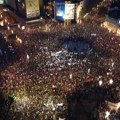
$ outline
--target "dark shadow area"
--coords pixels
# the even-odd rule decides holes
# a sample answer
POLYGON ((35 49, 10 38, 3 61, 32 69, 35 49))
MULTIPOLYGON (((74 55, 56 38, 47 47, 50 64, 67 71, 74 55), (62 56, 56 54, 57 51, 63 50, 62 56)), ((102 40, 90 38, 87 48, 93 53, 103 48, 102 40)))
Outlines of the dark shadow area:
POLYGON ((67 97, 68 109, 68 120, 98 120, 99 116, 98 110, 101 104, 105 103, 106 100, 112 102, 118 102, 119 100, 118 96, 117 98, 117 93, 116 89, 117 85, 116 84, 109 86, 105 87, 107 86, 99 86, 94 82, 95 83, 91 82, 88 82, 90 83, 85 83, 82 85, 78 85, 76 88, 76 92, 72 93, 69 93, 67 97))
POLYGON ((11 106, 14 101, 14 99, 13 98, 8 96, 6 99, 2 91, 0 89, 0 120, 7 120, 8 118, 9 111, 11 106))
POLYGON ((7 66, 12 64, 17 60, 19 60, 19 47, 15 46, 14 46, 10 43, 5 40, 2 35, 1 33, 0 38, 0 71, 4 70, 7 66))
POLYGON ((68 52, 79 53, 87 54, 92 48, 91 44, 89 43, 91 42, 89 42, 85 39, 81 37, 81 38, 70 39, 69 41, 69 39, 65 39, 61 45, 61 49, 62 48, 68 51, 68 52))
POLYGON ((103 0, 84 0, 84 11, 83 9, 84 13, 87 13, 91 11, 93 7, 97 6, 97 4, 98 4, 103 0))

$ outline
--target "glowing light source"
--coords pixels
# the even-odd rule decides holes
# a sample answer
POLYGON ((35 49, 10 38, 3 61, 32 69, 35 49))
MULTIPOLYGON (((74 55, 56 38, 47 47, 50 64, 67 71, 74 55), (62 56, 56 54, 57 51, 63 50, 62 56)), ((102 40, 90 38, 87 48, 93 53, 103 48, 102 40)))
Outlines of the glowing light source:
POLYGON ((24 30, 25 28, 25 26, 22 26, 21 29, 24 30))
POLYGON ((27 53, 27 60, 29 60, 29 55, 27 53))
POLYGON ((12 35, 14 33, 12 29, 11 31, 12 35))
POLYGON ((8 25, 7 29, 10 30, 10 27, 8 25))
POLYGON ((109 81, 109 84, 113 84, 113 80, 111 78, 109 81))
POLYGON ((43 20, 42 16, 40 19, 41 20, 43 20))
POLYGON ((71 75, 70 73, 69 78, 72 79, 72 74, 71 75))
POLYGON ((110 116, 110 112, 108 111, 106 111, 105 116, 105 118, 108 118, 110 116))
POLYGON ((18 24, 18 28, 20 28, 20 24, 18 24))
POLYGON ((120 101, 117 106, 117 110, 118 109, 120 108, 120 101))
POLYGON ((101 79, 99 82, 100 87, 103 83, 103 81, 101 79))

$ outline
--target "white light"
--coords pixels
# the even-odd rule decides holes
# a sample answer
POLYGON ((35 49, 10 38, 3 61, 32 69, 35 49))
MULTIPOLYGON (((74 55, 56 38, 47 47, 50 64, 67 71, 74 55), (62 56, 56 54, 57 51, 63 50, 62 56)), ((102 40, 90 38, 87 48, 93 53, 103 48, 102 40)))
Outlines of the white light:
POLYGON ((114 67, 114 62, 112 62, 111 66, 114 67))
POLYGON ((120 101, 117 106, 117 110, 118 109, 120 108, 120 101))
POLYGON ((2 20, 0 23, 1 26, 4 26, 4 22, 2 20))
POLYGON ((40 19, 43 20, 42 16, 40 19))
POLYGON ((5 24, 7 22, 6 18, 5 20, 5 24))
POLYGON ((24 30, 25 28, 25 26, 22 26, 21 29, 24 30))
POLYGON ((109 33, 113 30, 109 29, 109 33))
POLYGON ((55 85, 52 85, 52 88, 55 88, 55 85))
POLYGON ((110 114, 110 112, 108 111, 106 111, 105 116, 105 118, 108 118, 110 114))
POLYGON ((103 81, 101 79, 99 82, 100 87, 103 83, 103 81))
POLYGON ((27 53, 27 60, 29 60, 29 55, 27 53))
POLYGON ((18 28, 20 28, 20 24, 18 24, 18 28))
POLYGON ((12 29, 11 31, 12 35, 14 33, 12 29))
POLYGON ((107 71, 107 75, 110 75, 109 71, 108 73, 107 71))
POLYGON ((113 84, 113 80, 111 78, 109 81, 109 84, 113 84))
POLYGON ((65 118, 59 118, 59 120, 65 120, 65 118))
POLYGON ((63 19, 65 19, 65 15, 63 15, 63 19))
POLYGON ((52 110, 55 111, 55 107, 54 106, 52 110))
POLYGON ((10 30, 10 27, 8 25, 7 29, 10 30))
POLYGON ((87 13, 82 17, 86 18, 89 14, 90 13, 87 13))
POLYGON ((58 103, 57 106, 63 106, 63 103, 58 103))
POLYGON ((88 74, 90 74, 90 69, 88 69, 88 74))
POLYGON ((21 45, 22 42, 23 41, 19 38, 16 39, 18 40, 21 45))
POLYGON ((72 79, 72 74, 69 75, 70 79, 72 79))
POLYGON ((20 44, 23 42, 21 41, 23 40, 19 39, 20 44))

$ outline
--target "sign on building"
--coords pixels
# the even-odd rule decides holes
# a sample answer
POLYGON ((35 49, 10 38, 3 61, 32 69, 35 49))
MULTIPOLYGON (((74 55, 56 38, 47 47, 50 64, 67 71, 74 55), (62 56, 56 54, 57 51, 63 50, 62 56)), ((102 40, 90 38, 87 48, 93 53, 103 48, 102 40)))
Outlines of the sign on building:
POLYGON ((4 4, 4 0, 0 0, 0 4, 4 4))
POLYGON ((65 12, 64 19, 67 20, 73 20, 74 19, 75 9, 75 4, 65 4, 65 12))
POLYGON ((38 17, 40 14, 40 7, 39 0, 25 0, 26 6, 26 17, 29 18, 38 17))
POLYGON ((61 0, 60 2, 60 0, 56 0, 55 2, 55 6, 54 10, 55 14, 55 19, 62 22, 63 21, 64 21, 65 7, 65 0, 61 0))

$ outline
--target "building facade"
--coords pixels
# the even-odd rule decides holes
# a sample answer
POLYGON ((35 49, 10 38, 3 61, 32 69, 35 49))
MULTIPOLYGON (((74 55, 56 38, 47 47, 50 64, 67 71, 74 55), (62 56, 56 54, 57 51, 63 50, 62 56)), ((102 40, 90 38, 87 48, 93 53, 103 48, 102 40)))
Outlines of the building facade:
POLYGON ((22 15, 27 19, 35 18, 40 16, 40 5, 41 7, 40 3, 42 3, 42 0, 5 0, 5 4, 9 7, 16 11, 16 12, 21 14, 22 15))

